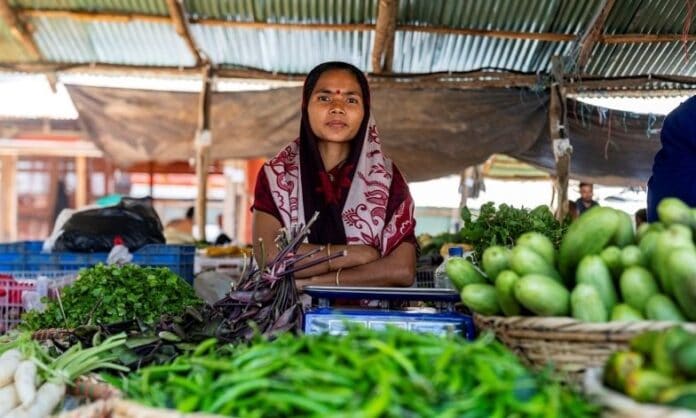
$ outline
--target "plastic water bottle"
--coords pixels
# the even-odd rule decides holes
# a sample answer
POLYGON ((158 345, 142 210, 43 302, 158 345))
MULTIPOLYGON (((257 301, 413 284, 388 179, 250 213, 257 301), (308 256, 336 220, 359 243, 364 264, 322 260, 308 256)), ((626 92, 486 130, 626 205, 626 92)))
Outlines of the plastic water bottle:
POLYGON ((434 287, 437 288, 451 289, 455 289, 455 287, 447 275, 446 270, 446 264, 448 260, 454 257, 463 257, 463 249, 460 247, 451 247, 448 251, 448 255, 443 261, 436 269, 434 273, 434 287))

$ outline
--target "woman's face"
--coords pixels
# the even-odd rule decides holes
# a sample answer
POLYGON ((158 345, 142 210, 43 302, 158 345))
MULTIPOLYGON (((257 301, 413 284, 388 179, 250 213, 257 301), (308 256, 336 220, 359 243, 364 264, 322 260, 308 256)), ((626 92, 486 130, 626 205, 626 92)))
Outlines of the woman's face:
POLYGON ((346 70, 336 69, 327 71, 320 76, 308 101, 308 115, 311 128, 314 133, 319 139, 330 142, 343 143, 351 141, 358 132, 364 116, 364 107, 362 91, 359 83, 354 74, 346 70))

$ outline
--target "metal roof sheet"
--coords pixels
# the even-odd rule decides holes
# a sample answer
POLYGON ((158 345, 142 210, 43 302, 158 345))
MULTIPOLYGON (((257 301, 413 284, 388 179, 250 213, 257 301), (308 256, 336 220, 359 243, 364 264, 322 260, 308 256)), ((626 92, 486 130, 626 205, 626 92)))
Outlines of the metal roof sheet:
MULTIPOLYGON (((395 33, 393 71, 404 73, 474 70, 484 68, 496 68, 525 72, 548 72, 553 55, 571 55, 577 51, 577 43, 570 41, 545 41, 404 30, 403 25, 574 35, 579 39, 602 4, 602 0, 400 0, 397 21, 402 28, 395 33)), ((217 65, 253 67, 274 72, 304 73, 318 62, 333 59, 349 61, 367 71, 371 71, 371 55, 374 38, 374 30, 335 31, 327 30, 294 30, 263 28, 244 28, 194 23, 189 26, 198 45, 217 65)), ((34 30, 33 36, 46 60, 66 62, 99 62, 136 65, 187 66, 194 64, 194 58, 171 24, 136 20, 128 22, 89 21, 59 17, 32 17, 29 22, 34 30)), ((184 0, 184 7, 192 19, 220 19, 226 21, 297 23, 375 24, 379 0, 184 0)), ((694 41, 675 42, 596 44, 586 67, 587 75, 612 77, 642 74, 696 75, 694 41)), ((616 0, 604 26, 604 34, 696 34, 695 2, 679 0, 616 0)), ((133 13, 168 16, 165 0, 10 0, 11 6, 24 8, 98 12, 133 13)), ((29 58, 21 45, 14 40, 5 25, 0 22, 0 63, 24 61, 29 58)))

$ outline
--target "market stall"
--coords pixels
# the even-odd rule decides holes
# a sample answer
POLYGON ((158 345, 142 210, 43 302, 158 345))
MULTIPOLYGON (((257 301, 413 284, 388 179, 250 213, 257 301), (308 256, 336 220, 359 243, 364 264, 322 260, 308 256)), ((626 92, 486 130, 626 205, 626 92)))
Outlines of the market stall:
MULTIPOLYGON (((515 156, 555 175, 556 207, 528 209, 487 205, 476 215, 462 210, 462 230, 421 241, 423 252, 462 247, 442 263, 435 281, 433 268, 419 269, 415 288, 348 288, 339 285, 296 289, 295 273, 345 255, 316 248, 312 254, 298 251, 312 225, 292 225, 278 238, 278 254, 270 259, 228 247, 202 251, 163 243, 158 220, 153 244, 131 246, 114 261, 108 251, 121 245, 112 232, 104 247, 82 246, 79 251, 45 251, 36 241, 0 245, 0 417, 194 417, 217 416, 502 417, 693 416, 696 348, 694 209, 677 200, 663 201, 659 221, 634 230, 630 217, 608 208, 594 208, 570 225, 566 219, 568 178, 641 186, 648 177, 662 119, 651 114, 639 116, 582 104, 578 96, 690 94, 696 85, 690 55, 694 42, 693 5, 674 0, 658 2, 606 1, 433 2, 429 1, 307 2, 224 1, 62 2, 48 6, 31 0, 0 1, 0 71, 44 73, 53 87, 71 74, 153 77, 138 90, 95 86, 73 81, 68 89, 79 115, 82 135, 119 166, 155 161, 192 160, 197 174, 197 224, 205 225, 209 159, 268 157, 297 133, 299 85, 315 63, 336 59, 350 60, 366 73, 375 91, 374 106, 388 150, 409 178, 421 180, 459 172, 497 152, 515 156), (168 76, 196 84, 188 93, 157 90, 152 86, 168 76), (193 272, 227 274, 203 297, 193 272), (225 91, 225 82, 248 83, 252 79, 268 91, 225 91), (432 287, 449 281, 448 289, 432 287)), ((17 211, 14 150, 0 150, 2 195, 11 201, 0 217, 0 232, 11 237, 17 211)), ((75 230, 87 235, 97 230, 77 221, 75 230)), ((80 178, 78 202, 85 199, 86 182, 80 178)), ((76 169, 83 178, 87 168, 81 158, 76 169)))

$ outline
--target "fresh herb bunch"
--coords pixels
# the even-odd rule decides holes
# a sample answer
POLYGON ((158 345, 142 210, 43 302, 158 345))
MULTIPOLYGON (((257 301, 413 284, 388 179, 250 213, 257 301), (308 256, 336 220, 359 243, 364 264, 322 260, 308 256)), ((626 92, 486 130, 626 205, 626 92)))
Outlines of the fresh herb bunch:
POLYGON ((487 334, 472 343, 457 337, 442 337, 390 328, 379 332, 357 327, 344 336, 282 334, 275 341, 257 340, 252 344, 230 345, 215 349, 215 340, 205 341, 191 354, 180 356, 170 365, 147 367, 120 379, 106 376, 107 380, 121 389, 127 398, 155 407, 175 408, 182 412, 202 411, 226 416, 253 417, 359 416, 364 417, 465 417, 557 417, 576 418, 597 416, 597 409, 578 395, 545 374, 538 375, 527 370, 515 355, 487 334))
POLYGON ((199 305, 203 302, 196 296, 193 288, 182 279, 167 268, 143 267, 131 264, 120 266, 110 266, 99 264, 80 272, 78 280, 62 290, 60 298, 48 301, 45 312, 31 311, 23 315, 23 328, 30 330, 53 328, 73 328, 87 324, 109 324, 134 319, 138 319, 146 323, 153 323, 158 320, 162 314, 177 314, 183 312, 186 307, 199 305))
POLYGON ((512 247, 521 234, 528 232, 538 232, 547 236, 554 244, 557 249, 569 223, 568 221, 562 223, 556 220, 553 214, 546 205, 542 205, 532 210, 524 208, 516 208, 502 203, 497 210, 492 201, 481 206, 478 217, 474 219, 469 209, 465 207, 461 212, 461 217, 464 223, 462 228, 459 232, 459 237, 462 242, 471 243, 474 247, 474 260, 479 263, 484 250, 490 246, 497 245, 512 247))

